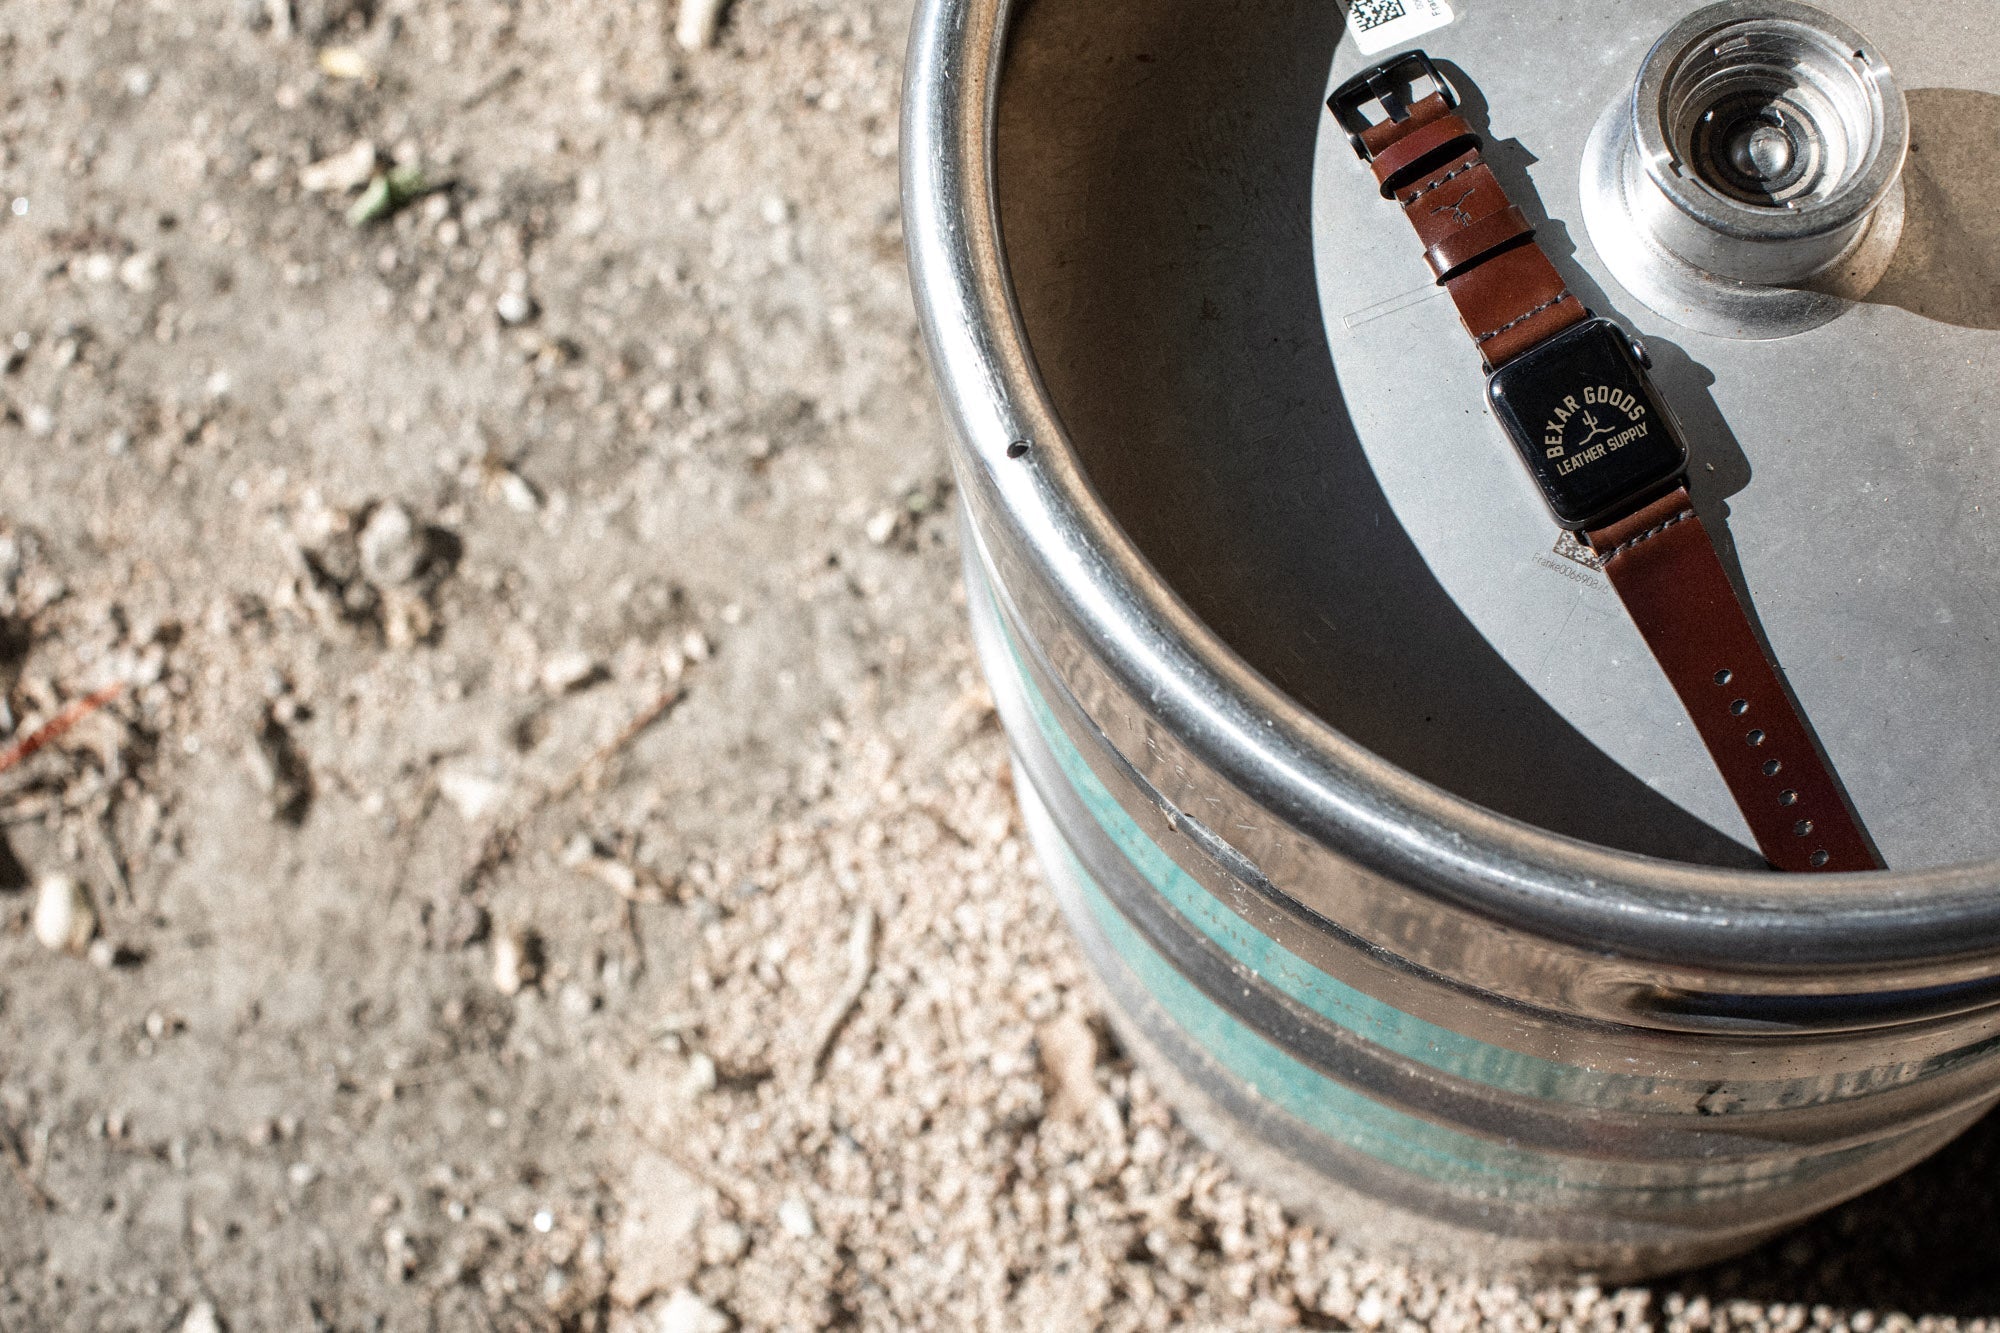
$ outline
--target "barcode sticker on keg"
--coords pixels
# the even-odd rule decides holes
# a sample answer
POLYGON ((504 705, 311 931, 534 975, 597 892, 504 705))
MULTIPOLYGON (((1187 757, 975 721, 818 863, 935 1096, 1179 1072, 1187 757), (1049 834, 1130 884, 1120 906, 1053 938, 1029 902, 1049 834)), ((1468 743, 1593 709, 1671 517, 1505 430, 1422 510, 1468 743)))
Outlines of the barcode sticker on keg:
POLYGON ((1362 54, 1375 54, 1452 23, 1454 15, 1448 0, 1345 0, 1349 25, 1362 54))

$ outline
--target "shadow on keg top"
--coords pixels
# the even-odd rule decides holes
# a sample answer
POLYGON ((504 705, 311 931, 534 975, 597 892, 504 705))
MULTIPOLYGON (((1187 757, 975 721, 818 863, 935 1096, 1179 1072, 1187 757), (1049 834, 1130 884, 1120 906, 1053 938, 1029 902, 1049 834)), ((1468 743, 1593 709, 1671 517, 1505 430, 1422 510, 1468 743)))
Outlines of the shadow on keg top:
MULTIPOLYGON (((1037 365, 1090 477, 1113 514, 1173 590, 1258 672, 1359 743, 1438 786, 1546 829, 1637 852, 1721 866, 1761 866, 1758 857, 1656 793, 1581 735, 1524 682, 1462 614, 1398 524, 1370 468, 1346 412, 1316 293, 1310 226, 1313 163, 1324 89, 1341 20, 1334 5, 1169 0, 1137 7, 1034 0, 1016 22, 999 111, 997 182, 1013 282, 1037 365)), ((1707 402, 1699 368, 1671 351, 1659 359, 1668 391, 1725 463, 1697 481, 1716 501, 1748 480, 1740 453, 1687 405, 1707 402)), ((1466 429, 1489 431, 1481 403, 1469 403, 1466 429)), ((1411 349, 1416 374, 1433 348, 1411 349)))
POLYGON ((1871 303, 1898 306, 1926 318, 1968 328, 2000 330, 2000 176, 2000 96, 1978 91, 1925 87, 1908 92, 1912 147, 1903 175, 1906 196, 1904 233, 1882 282, 1865 298, 1871 303))

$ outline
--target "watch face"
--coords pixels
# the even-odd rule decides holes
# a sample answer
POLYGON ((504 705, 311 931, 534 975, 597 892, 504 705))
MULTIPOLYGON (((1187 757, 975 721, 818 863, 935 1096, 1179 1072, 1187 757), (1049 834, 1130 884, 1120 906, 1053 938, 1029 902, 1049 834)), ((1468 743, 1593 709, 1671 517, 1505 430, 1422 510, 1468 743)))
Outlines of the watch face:
POLYGON ((1616 517, 1632 503, 1649 497, 1686 469, 1686 451, 1673 418, 1634 355, 1625 332, 1607 320, 1593 319, 1573 328, 1500 367, 1489 379, 1489 394, 1496 413, 1537 480, 1559 523, 1576 531, 1616 517))

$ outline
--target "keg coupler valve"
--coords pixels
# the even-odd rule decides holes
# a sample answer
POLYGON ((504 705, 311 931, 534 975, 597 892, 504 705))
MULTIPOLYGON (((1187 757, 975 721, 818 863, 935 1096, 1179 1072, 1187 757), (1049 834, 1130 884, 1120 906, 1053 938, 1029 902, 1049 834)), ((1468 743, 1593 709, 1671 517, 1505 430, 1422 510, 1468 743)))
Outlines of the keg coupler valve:
POLYGON ((1824 324, 1872 289, 1887 267, 1902 229, 1901 171, 1910 140, 1906 104, 1887 63, 1857 30, 1828 14, 1792 0, 1726 0, 1693 13, 1667 33, 1646 57, 1631 92, 1615 101, 1591 134, 1583 174, 1584 215, 1593 242, 1619 282, 1653 309, 1680 324, 1713 334, 1752 339, 1784 337, 1824 324))

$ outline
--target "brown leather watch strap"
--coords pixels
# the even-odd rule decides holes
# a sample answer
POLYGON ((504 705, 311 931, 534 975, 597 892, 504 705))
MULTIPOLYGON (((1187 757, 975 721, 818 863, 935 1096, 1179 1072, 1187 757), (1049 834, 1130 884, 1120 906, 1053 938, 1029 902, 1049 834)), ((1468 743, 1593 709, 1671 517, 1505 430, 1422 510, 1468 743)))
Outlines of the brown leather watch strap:
POLYGON ((1403 119, 1386 119, 1358 135, 1385 196, 1399 201, 1421 240, 1440 285, 1446 287, 1489 370, 1588 317, 1588 311, 1568 289, 1546 254, 1534 243, 1532 226, 1511 202, 1481 155, 1481 140, 1441 91, 1405 107, 1403 119))
POLYGON ((1585 535, 1640 632, 1681 699, 1767 859, 1779 870, 1836 872, 1877 869, 1881 866, 1752 628, 1684 487, 1620 521, 1585 535))
MULTIPOLYGON (((1683 486, 1624 518, 1583 534, 1685 706, 1771 865, 1789 871, 1860 871, 1881 866, 1763 647, 1683 486)), ((1373 171, 1385 198, 1396 199, 1418 234, 1438 283, 1449 291, 1490 372, 1591 317, 1534 240, 1532 226, 1508 198, 1482 157, 1482 140, 1456 111, 1456 96, 1423 52, 1406 52, 1354 77, 1328 103, 1373 171), (1411 78, 1429 79, 1436 90, 1414 102, 1402 90, 1411 78), (1380 104, 1384 118, 1371 123, 1359 111, 1369 100, 1380 104)))

